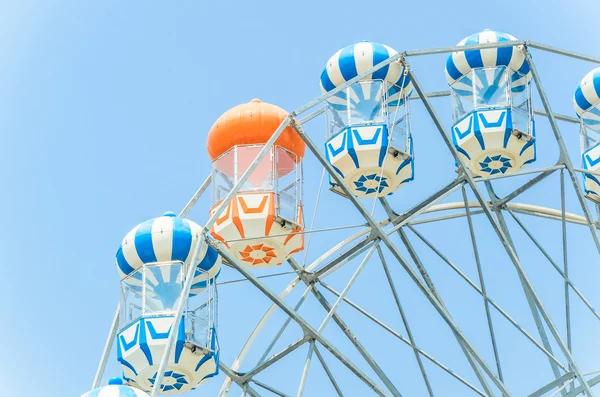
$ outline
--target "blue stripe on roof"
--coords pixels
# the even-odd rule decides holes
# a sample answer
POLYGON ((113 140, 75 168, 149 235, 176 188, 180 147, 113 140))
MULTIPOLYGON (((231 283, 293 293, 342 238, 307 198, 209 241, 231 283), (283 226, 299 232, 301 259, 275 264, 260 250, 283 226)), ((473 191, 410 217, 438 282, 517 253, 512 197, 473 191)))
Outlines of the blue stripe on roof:
POLYGON ((507 66, 509 65, 512 59, 513 53, 513 47, 505 47, 501 48, 497 48, 497 56, 496 65, 501 66, 499 65, 507 66))
POLYGON ((192 232, 187 220, 177 217, 172 219, 173 221, 173 232, 172 249, 171 260, 175 260, 185 262, 189 255, 192 243, 192 232))
POLYGON ((332 82, 327 72, 327 69, 325 68, 322 73, 321 76, 321 83, 326 92, 328 92, 334 89, 336 87, 335 86, 332 82))
MULTIPOLYGON (((480 50, 472 50, 468 51, 465 51, 465 57, 468 63, 471 68, 479 68, 484 66, 483 63, 481 52, 480 50)), ((479 33, 478 33, 471 36, 466 40, 465 45, 472 45, 479 44, 480 40, 479 39, 479 33)))
MULTIPOLYGON (((514 47, 505 47, 501 48, 497 48, 497 52, 496 65, 498 66, 502 65, 507 67, 510 63, 512 58, 514 47)), ((507 34, 500 32, 494 32, 496 36, 497 42, 504 42, 511 41, 511 38, 507 34)))
POLYGON ((341 52, 339 57, 338 64, 343 78, 347 81, 357 76, 358 75, 356 67, 355 59, 354 54, 355 45, 354 44, 344 48, 341 52))
POLYGON ((519 69, 518 68, 518 72, 524 75, 526 75, 530 73, 530 68, 528 63, 526 59, 524 57, 523 63, 519 69))
POLYGON ((595 92, 598 97, 600 97, 600 69, 597 69, 595 73, 593 74, 592 79, 593 84, 595 92))
MULTIPOLYGON (((378 64, 389 58, 390 56, 386 47, 378 43, 371 43, 373 51, 373 66, 378 64)), ((372 79, 379 79, 384 80, 388 73, 389 68, 389 64, 372 74, 372 79)))
POLYGON ((574 98, 578 106, 584 111, 588 109, 592 106, 592 104, 588 102, 584 95, 582 91, 581 86, 578 86, 575 92, 574 98))
POLYGON ((142 223, 137 229, 134 241, 135 247, 139 257, 143 263, 151 263, 157 261, 155 254, 153 245, 152 240, 152 226, 155 220, 153 219, 142 223))
POLYGON ((124 274, 128 275, 135 271, 135 270, 127 261, 124 256, 122 245, 117 252, 117 253, 116 257, 117 265, 124 274))
POLYGON ((453 55, 450 55, 447 60, 446 63, 446 70, 450 76, 453 80, 458 80, 462 75, 462 74, 458 69, 455 64, 453 59, 453 55))
POLYGON ((198 265, 198 267, 206 271, 210 270, 214 265, 218 259, 218 255, 217 251, 213 248, 209 246, 208 245, 206 253, 203 259, 198 265))

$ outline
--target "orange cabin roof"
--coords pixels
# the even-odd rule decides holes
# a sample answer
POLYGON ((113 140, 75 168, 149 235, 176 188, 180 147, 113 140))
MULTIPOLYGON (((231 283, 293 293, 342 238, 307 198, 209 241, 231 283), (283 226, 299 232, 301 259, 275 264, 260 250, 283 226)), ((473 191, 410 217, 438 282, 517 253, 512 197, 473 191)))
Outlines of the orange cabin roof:
MULTIPOLYGON (((265 144, 288 114, 285 110, 275 105, 263 102, 258 99, 254 99, 248 103, 241 104, 227 111, 217 119, 211 128, 208 135, 207 146, 208 153, 212 160, 217 158, 231 148, 237 145, 265 144)), ((296 154, 299 160, 303 157, 305 150, 305 144, 293 127, 288 126, 279 137, 275 144, 296 154)))

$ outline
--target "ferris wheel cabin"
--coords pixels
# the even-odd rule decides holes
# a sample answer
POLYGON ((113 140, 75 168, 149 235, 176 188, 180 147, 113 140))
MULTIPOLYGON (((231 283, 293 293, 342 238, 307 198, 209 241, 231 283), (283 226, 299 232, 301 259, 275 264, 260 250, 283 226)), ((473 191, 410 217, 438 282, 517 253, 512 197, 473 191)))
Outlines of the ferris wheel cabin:
MULTIPOLYGON (((352 84, 333 95, 326 102, 326 113, 327 135, 325 147, 326 158, 354 195, 361 197, 381 197, 392 193, 406 183, 414 179, 413 159, 413 146, 410 128, 408 98, 412 91, 412 85, 403 64, 398 61, 394 61, 365 78, 352 84)), ((331 57, 321 75, 320 84, 322 93, 331 91, 372 67, 398 53, 391 48, 377 43, 362 42, 343 48, 331 57)), ((334 192, 341 192, 339 185, 330 176, 330 183, 334 192)))
POLYGON ((117 267, 121 277, 120 322, 117 337, 117 355, 123 371, 123 379, 130 385, 145 391, 151 391, 171 332, 177 332, 176 345, 171 351, 160 392, 166 394, 182 393, 193 389, 206 380, 218 374, 219 352, 216 317, 217 297, 214 281, 220 271, 221 259, 215 250, 206 244, 197 254, 197 247, 203 237, 201 227, 193 222, 177 217, 170 212, 163 216, 149 220, 137 226, 127 234, 117 253, 117 267), (192 265, 196 267, 192 286, 189 296, 185 297, 183 316, 177 327, 173 327, 176 311, 183 292, 187 269, 192 265))
POLYGON ((573 102, 576 112, 581 122, 581 140, 582 160, 583 168, 591 173, 583 173, 584 189, 587 197, 600 205, 600 68, 596 68, 586 75, 577 88, 574 95, 573 102))
MULTIPOLYGON (((469 169, 476 176, 486 176, 518 172, 522 168, 536 160, 536 148, 535 127, 532 113, 530 80, 531 74, 529 66, 520 47, 503 47, 499 48, 452 52, 446 63, 446 76, 451 89, 453 104, 453 122, 451 134, 454 145, 469 169)), ((512 36, 504 33, 485 30, 462 40, 457 46, 481 44, 517 40, 512 36)))
MULTIPOLYGON (((302 198, 302 172, 301 161, 305 151, 305 144, 293 127, 288 125, 269 152, 260 162, 211 228, 212 237, 246 266, 252 268, 267 268, 279 265, 292 255, 304 249, 302 198)), ((212 161, 212 200, 211 217, 216 212, 229 192, 242 178, 266 143, 288 114, 277 106, 254 99, 249 103, 236 106, 223 114, 215 123, 209 132, 207 148, 212 161)))

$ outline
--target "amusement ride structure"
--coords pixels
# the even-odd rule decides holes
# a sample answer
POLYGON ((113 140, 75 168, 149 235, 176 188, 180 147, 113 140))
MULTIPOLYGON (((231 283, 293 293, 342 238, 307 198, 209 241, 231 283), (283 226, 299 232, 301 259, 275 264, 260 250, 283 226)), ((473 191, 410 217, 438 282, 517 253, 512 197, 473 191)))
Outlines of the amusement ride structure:
POLYGON ((341 49, 328 60, 320 78, 321 96, 290 113, 277 106, 257 99, 228 109, 208 131, 207 150, 213 170, 179 215, 169 212, 140 224, 127 233, 116 253, 116 267, 121 280, 120 301, 92 387, 83 397, 155 396, 165 394, 206 395, 203 383, 222 381, 218 396, 241 392, 243 396, 335 395, 344 396, 592 396, 600 378, 600 353, 582 332, 600 326, 592 277, 600 262, 600 67, 589 72, 573 92, 574 117, 553 112, 531 52, 537 50, 540 56, 570 58, 600 65, 600 59, 518 39, 508 34, 487 30, 467 37, 454 47, 399 52, 386 45, 365 41, 341 49), (244 281, 271 302, 253 329, 240 320, 236 331, 250 333, 244 343, 225 343, 218 325, 219 287, 223 303, 233 295, 240 310, 253 311, 234 288, 244 281), (411 64, 411 57, 446 56, 445 75, 450 90, 426 92, 411 64), (207 222, 202 226, 186 218, 209 187, 212 192, 207 222), (113 349, 123 374, 101 387, 106 365, 113 349), (580 128, 580 155, 572 153, 573 134, 562 131, 580 128), (290 281, 278 295, 267 283, 287 276, 290 281), (452 107, 443 113, 431 103, 438 98, 451 99, 452 107), (222 280, 221 272, 242 274, 240 280, 222 280), (303 348, 299 366, 285 361, 303 348), (413 187, 422 182, 424 194, 417 197, 413 187), (375 308, 374 313, 357 302, 361 300, 375 308), (308 122, 320 118, 325 120, 324 134, 322 124, 308 122), (308 206, 308 194, 316 200, 308 206))

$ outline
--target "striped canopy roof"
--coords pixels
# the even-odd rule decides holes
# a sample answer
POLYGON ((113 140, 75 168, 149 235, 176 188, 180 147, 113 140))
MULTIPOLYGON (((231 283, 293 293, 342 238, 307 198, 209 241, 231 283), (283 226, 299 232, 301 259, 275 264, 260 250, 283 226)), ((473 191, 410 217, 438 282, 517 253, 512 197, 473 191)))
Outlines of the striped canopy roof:
MULTIPOLYGON (((361 108, 371 110, 375 113, 381 110, 381 106, 386 105, 390 113, 395 112, 397 107, 403 105, 405 97, 409 97, 414 87, 405 73, 404 65, 399 62, 393 62, 361 80, 361 84, 356 84, 348 89, 342 91, 328 99, 328 104, 338 111, 357 111, 361 108), (374 101, 381 102, 380 106, 369 106, 364 103, 374 101), (387 89, 378 81, 385 81, 389 83, 387 89)), ((381 62, 395 55, 397 51, 386 45, 364 41, 346 47, 338 51, 330 58, 322 72, 320 80, 320 85, 322 93, 328 92, 341 85, 381 62)))
MULTIPOLYGON (((499 73, 491 71, 487 73, 479 73, 476 78, 472 76, 463 78, 472 70, 478 68, 505 66, 514 72, 510 77, 511 89, 514 94, 525 90, 531 78, 531 72, 524 54, 518 46, 453 52, 446 61, 445 72, 448 83, 452 86, 453 90, 460 95, 472 95, 474 85, 476 90, 484 90, 498 84, 499 73)), ((515 37, 505 33, 487 30, 474 34, 460 41, 457 45, 461 46, 500 42, 517 41, 515 37)))
POLYGON ((600 129, 600 66, 587 74, 578 86, 575 91, 573 99, 573 105, 578 116, 586 125, 596 130, 600 129))
MULTIPOLYGON (((171 212, 164 215, 144 222, 135 227, 127 234, 117 252, 116 259, 117 268, 122 279, 133 274, 126 283, 133 289, 142 287, 142 276, 139 272, 135 273, 143 264, 179 261, 189 265, 197 245, 203 237, 202 228, 197 224, 189 220, 177 217, 171 212)), ((221 259, 217 252, 205 243, 195 264, 197 268, 190 295, 194 295, 205 289, 208 282, 212 282, 218 275, 221 264, 221 259)), ((147 292, 167 283, 181 283, 180 274, 175 267, 165 267, 146 271, 147 292)))

